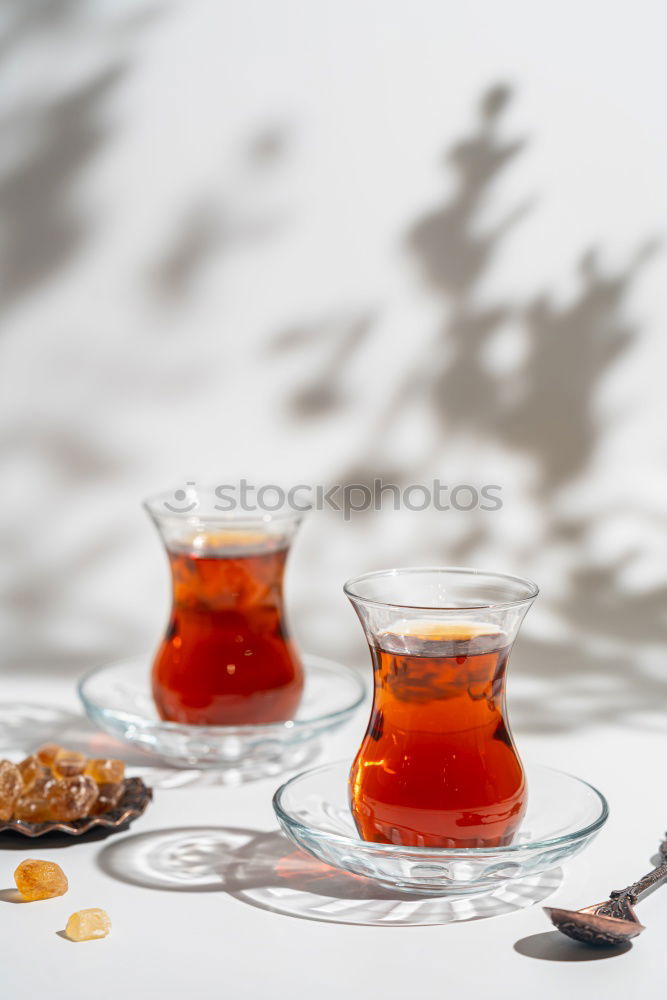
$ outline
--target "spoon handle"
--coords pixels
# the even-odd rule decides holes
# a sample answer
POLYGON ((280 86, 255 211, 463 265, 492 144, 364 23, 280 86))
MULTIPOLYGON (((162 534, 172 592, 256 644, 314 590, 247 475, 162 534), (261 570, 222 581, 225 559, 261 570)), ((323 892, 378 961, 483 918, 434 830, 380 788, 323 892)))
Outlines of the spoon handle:
POLYGON ((660 846, 659 852, 661 857, 661 862, 652 870, 637 881, 622 890, 615 890, 610 893, 610 900, 617 900, 632 905, 636 903, 643 893, 666 878, 667 878, 667 839, 660 846))

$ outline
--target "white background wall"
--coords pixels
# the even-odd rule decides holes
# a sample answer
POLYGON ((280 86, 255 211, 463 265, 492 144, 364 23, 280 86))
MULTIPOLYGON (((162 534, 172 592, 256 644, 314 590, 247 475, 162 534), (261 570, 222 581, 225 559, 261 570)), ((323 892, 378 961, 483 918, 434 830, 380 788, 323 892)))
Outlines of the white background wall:
POLYGON ((194 481, 325 482, 378 475, 399 482, 497 483, 503 486, 503 511, 485 514, 384 512, 346 522, 337 514, 313 514, 294 551, 290 580, 292 619, 304 647, 364 663, 360 630, 340 591, 346 576, 391 564, 462 563, 524 572, 540 582, 544 594, 527 621, 514 669, 525 683, 514 713, 522 726, 567 728, 622 716, 628 725, 657 725, 664 700, 667 581, 665 531, 665 262, 667 142, 664 124, 666 8, 662 2, 482 2, 215 0, 147 4, 33 0, 5 7, 2 22, 0 189, 2 308, 1 364, 3 660, 6 671, 77 673, 117 655, 152 647, 162 627, 168 598, 164 559, 138 502, 149 491, 194 481))

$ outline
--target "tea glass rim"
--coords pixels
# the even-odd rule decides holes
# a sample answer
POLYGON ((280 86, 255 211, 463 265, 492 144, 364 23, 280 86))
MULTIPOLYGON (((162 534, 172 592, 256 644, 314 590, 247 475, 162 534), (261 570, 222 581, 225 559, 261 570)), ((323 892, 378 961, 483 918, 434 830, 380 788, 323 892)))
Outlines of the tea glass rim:
MULTIPOLYGON (((273 523, 290 523, 298 526, 309 510, 300 510, 285 504, 273 511, 258 509, 254 511, 239 509, 214 511, 210 513, 192 509, 179 511, 165 506, 166 501, 174 498, 175 489, 168 489, 149 494, 141 502, 141 506, 153 520, 161 522, 165 521, 219 523, 235 525, 247 524, 260 525, 269 525, 273 523)), ((199 490, 214 493, 215 486, 206 483, 197 485, 199 490)))
POLYGON ((282 799, 291 787, 306 775, 314 775, 327 769, 347 763, 338 759, 306 769, 286 779, 276 790, 272 798, 273 809, 281 824, 288 827, 299 828, 311 837, 336 843, 344 847, 351 845, 373 850, 378 854, 396 855, 407 854, 424 857, 442 852, 443 855, 464 858, 473 856, 478 857, 517 854, 522 851, 532 852, 538 849, 551 848, 573 840, 591 836, 603 827, 609 816, 609 805, 605 795, 591 783, 567 771, 542 765, 537 766, 573 779, 589 788, 597 797, 601 809, 598 817, 579 830, 535 841, 508 844, 491 847, 449 847, 443 848, 390 844, 366 841, 359 837, 348 836, 315 828, 293 817, 283 806, 282 799))
POLYGON ((539 586, 529 578, 501 572, 482 570, 472 567, 450 566, 410 566, 392 568, 373 571, 348 579, 343 586, 344 593, 352 602, 371 607, 460 614, 466 612, 503 610, 522 606, 533 602, 539 594, 539 586), (384 601, 367 597, 355 592, 354 588, 361 583, 375 579, 413 575, 434 574, 458 576, 482 577, 522 585, 528 590, 526 596, 509 601, 489 601, 476 604, 456 605, 434 604, 412 604, 399 601, 384 601))

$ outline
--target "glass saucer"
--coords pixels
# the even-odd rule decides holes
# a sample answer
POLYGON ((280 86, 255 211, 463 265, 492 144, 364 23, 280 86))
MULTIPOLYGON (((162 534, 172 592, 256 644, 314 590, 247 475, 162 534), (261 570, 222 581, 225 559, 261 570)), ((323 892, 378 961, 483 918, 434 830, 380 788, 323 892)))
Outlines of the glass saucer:
POLYGON ((88 674, 79 684, 78 693, 88 716, 93 723, 113 736, 153 755, 171 766, 193 768, 216 768, 228 772, 230 782, 242 781, 281 773, 313 759, 320 749, 320 736, 345 724, 364 700, 365 688, 360 676, 349 667, 312 655, 304 655, 303 660, 305 676, 304 694, 295 718, 286 722, 255 725, 223 726, 198 726, 162 721, 157 714, 151 693, 149 657, 141 658, 102 667, 88 674))
POLYGON ((347 785, 349 762, 338 762, 317 767, 293 777, 278 789, 273 798, 274 810, 283 829, 299 847, 326 864, 395 889, 439 895, 466 896, 492 892, 509 882, 553 869, 582 850, 604 825, 608 816, 606 799, 590 784, 569 774, 541 766, 527 767, 528 806, 526 815, 513 843, 505 847, 456 849, 407 847, 366 842, 359 838, 348 804, 347 785))

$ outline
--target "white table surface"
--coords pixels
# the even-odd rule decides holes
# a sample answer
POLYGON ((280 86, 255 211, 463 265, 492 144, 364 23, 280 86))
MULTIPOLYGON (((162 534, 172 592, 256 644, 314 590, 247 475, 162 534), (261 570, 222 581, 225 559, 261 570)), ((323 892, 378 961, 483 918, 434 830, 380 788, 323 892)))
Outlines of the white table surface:
MULTIPOLYGON (((267 875, 282 849, 275 837, 261 841, 263 854, 238 876, 238 852, 250 838, 276 829, 270 798, 278 779, 261 780, 235 789, 211 783, 211 776, 141 768, 129 772, 147 774, 156 786, 154 803, 129 831, 100 840, 47 847, 36 841, 0 846, 0 890, 12 888, 14 867, 25 857, 53 858, 64 868, 71 885, 66 897, 28 904, 13 903, 11 892, 0 892, 0 997, 12 1000, 45 996, 58 1000, 101 998, 171 998, 370 997, 399 1000, 411 997, 487 996, 555 1000, 589 997, 664 997, 667 942, 667 889, 654 893, 640 904, 639 914, 648 929, 627 952, 602 958, 555 935, 538 904, 490 918, 421 926, 363 924, 373 913, 390 922, 393 914, 406 915, 405 903, 339 897, 323 908, 308 890, 285 890, 267 875), (74 944, 59 935, 72 911, 93 905, 107 909, 114 926, 104 941, 74 944), (156 879, 142 874, 148 868, 168 862, 170 888, 134 883, 156 879), (328 920, 315 920, 268 910, 266 902, 278 909, 317 912, 328 920)), ((665 727, 658 721, 643 729, 607 728, 588 733, 517 736, 523 757, 575 772, 600 787, 610 800, 611 819, 589 849, 571 862, 547 903, 575 907, 598 901, 647 871, 667 821, 665 727)), ((12 746, 29 748, 50 735, 102 753, 109 743, 69 712, 79 713, 71 682, 26 683, 16 676, 2 679, 1 756, 12 746)), ((320 760, 352 755, 366 720, 364 711, 326 744, 320 760)))

